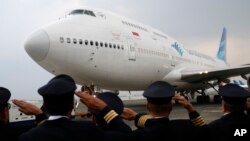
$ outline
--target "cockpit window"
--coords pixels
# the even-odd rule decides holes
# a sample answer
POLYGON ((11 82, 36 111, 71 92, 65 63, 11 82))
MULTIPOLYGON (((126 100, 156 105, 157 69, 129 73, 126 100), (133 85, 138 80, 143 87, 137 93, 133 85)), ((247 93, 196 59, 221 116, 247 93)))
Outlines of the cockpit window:
POLYGON ((94 15, 93 11, 85 10, 84 13, 85 14, 92 16, 96 17, 95 16, 95 13, 94 15))
POLYGON ((89 15, 95 17, 96 17, 96 16, 93 11, 80 9, 77 9, 72 11, 68 14, 71 15, 82 14, 89 15))
POLYGON ((74 10, 69 13, 69 15, 79 14, 83 14, 83 11, 85 10, 78 9, 76 10, 74 10))

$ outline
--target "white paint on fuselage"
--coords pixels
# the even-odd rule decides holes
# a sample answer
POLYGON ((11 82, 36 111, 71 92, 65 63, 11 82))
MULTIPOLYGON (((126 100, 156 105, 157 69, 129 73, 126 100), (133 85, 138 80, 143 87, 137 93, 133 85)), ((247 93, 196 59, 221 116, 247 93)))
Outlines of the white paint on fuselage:
POLYGON ((58 74, 65 73, 71 75, 79 84, 94 84, 106 89, 121 90, 142 90, 154 81, 161 80, 168 81, 178 89, 193 88, 197 88, 204 85, 199 83, 195 85, 180 80, 182 68, 192 70, 204 68, 205 69, 210 69, 214 67, 224 67, 226 63, 214 59, 210 60, 200 56, 202 54, 185 49, 179 42, 155 29, 105 11, 99 11, 92 10, 96 13, 101 13, 105 16, 101 17, 96 14, 96 17, 82 14, 83 15, 70 15, 52 24, 41 28, 49 35, 50 44, 49 51, 45 59, 37 63, 50 72, 54 74, 58 74), (183 53, 182 55, 172 46, 175 42, 183 53), (108 47, 100 47, 101 41, 104 45, 105 43, 112 44, 112 48, 108 47), (119 45, 121 49, 114 49, 113 44, 119 45), (123 21, 134 24, 135 25, 123 24, 123 21), (60 43, 60 37, 64 37, 64 42, 60 43), (134 52, 129 50, 131 46, 134 47, 134 52), (137 32, 139 36, 133 35, 132 32, 137 32), (164 38, 154 34, 156 33, 164 36, 164 38), (93 41, 94 45, 90 46, 90 41, 93 41), (70 43, 67 43, 67 38, 70 38, 70 43), (85 45, 85 40, 88 40, 88 45, 85 45), (76 44, 73 43, 73 39, 77 40, 76 44), (83 43, 79 44, 80 38, 83 43), (97 40, 98 46, 94 44, 97 40), (137 27, 145 28, 143 29, 137 27))

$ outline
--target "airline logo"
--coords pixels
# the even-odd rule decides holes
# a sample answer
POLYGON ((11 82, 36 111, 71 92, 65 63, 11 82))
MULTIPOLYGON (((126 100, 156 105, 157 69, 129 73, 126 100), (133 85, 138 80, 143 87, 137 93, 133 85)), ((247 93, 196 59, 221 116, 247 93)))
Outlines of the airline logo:
POLYGON ((245 85, 244 82, 243 82, 240 80, 233 80, 233 83, 239 85, 240 86, 241 85, 245 85))
POLYGON ((222 41, 220 44, 220 46, 217 56, 220 60, 225 60, 225 50, 224 45, 225 47, 225 41, 222 41))
POLYGON ((218 59, 226 61, 226 30, 227 29, 223 28, 223 31, 220 43, 219 49, 217 55, 217 57, 218 59))
POLYGON ((177 43, 176 41, 175 43, 171 45, 181 56, 183 55, 184 51, 177 43))

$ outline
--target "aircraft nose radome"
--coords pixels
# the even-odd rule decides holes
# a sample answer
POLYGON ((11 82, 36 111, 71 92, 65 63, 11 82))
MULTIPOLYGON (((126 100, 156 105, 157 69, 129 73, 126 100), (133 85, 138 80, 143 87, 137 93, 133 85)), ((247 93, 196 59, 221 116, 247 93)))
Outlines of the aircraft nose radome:
POLYGON ((25 49, 27 53, 28 53, 30 57, 36 61, 42 61, 47 56, 50 46, 50 42, 48 34, 43 30, 38 30, 30 35, 27 39, 25 43, 25 49))

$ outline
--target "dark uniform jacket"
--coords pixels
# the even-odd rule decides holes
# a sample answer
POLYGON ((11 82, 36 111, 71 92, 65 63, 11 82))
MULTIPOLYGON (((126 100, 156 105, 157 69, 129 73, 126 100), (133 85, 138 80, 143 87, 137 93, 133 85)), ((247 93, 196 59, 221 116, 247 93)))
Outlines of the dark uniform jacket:
POLYGON ((172 130, 172 126, 170 120, 167 118, 154 118, 156 119, 151 119, 147 121, 147 125, 145 125, 145 128, 143 128, 133 131, 133 135, 132 138, 134 138, 136 140, 170 140, 168 139, 173 138, 172 135, 173 135, 172 130))
POLYGON ((203 119, 199 114, 199 113, 195 111, 190 113, 189 114, 190 120, 183 119, 177 120, 169 120, 169 118, 165 117, 157 118, 153 118, 144 114, 138 114, 135 118, 135 124, 138 128, 139 129, 133 132, 133 137, 139 140, 166 140, 173 139, 178 141, 189 140, 193 140, 191 141, 198 140, 204 140, 204 138, 202 134, 200 134, 200 126, 204 126, 205 124, 204 120, 203 119))
POLYGON ((55 140, 62 141, 69 141, 86 140, 100 140, 105 137, 104 136, 100 129, 96 127, 96 126, 93 122, 89 121, 73 121, 67 118, 59 118, 61 119, 52 120, 48 120, 46 121, 41 125, 27 132, 20 136, 20 141, 57 141, 55 140))
POLYGON ((12 141, 16 139, 17 137, 12 135, 12 133, 9 127, 10 126, 5 125, 3 121, 0 120, 0 140, 3 141, 12 141))
MULTIPOLYGON (((223 116, 219 119, 214 121, 207 125, 210 133, 210 136, 211 140, 236 140, 243 139, 243 137, 239 138, 239 136, 234 136, 236 129, 248 129, 248 132, 250 131, 250 120, 248 116, 243 112, 233 112, 223 116)), ((249 135, 250 133, 248 133, 248 136, 249 137, 250 137, 249 135)), ((248 140, 250 139, 250 138, 248 138, 248 140)))
MULTIPOLYGON (((103 140, 112 139, 111 137, 116 135, 116 132, 131 132, 131 131, 130 127, 125 124, 120 117, 117 116, 117 117, 112 120, 108 125, 111 127, 109 128, 116 131, 104 131, 94 123, 91 121, 75 121, 64 117, 54 120, 47 120, 42 124, 21 135, 19 139, 21 141, 75 141, 84 140, 88 141, 92 140, 94 141, 99 140, 103 140)), ((103 113, 108 113, 109 109, 106 109, 108 111, 103 113)))
POLYGON ((20 122, 20 125, 19 123, 11 124, 13 123, 9 124, 4 124, 4 122, 0 120, 0 141, 17 141, 19 136, 23 133, 27 131, 36 125, 35 124, 35 123, 31 122, 33 121, 24 122, 20 122), (30 123, 28 124, 25 123, 30 123))
POLYGON ((171 120, 171 122, 168 118, 164 117, 165 118, 155 118, 147 120, 146 125, 145 123, 145 128, 139 129, 135 131, 134 131, 133 135, 136 139, 141 140, 166 140, 173 139, 176 141, 190 140, 190 139, 194 140, 198 139, 197 140, 199 139, 194 137, 196 136, 195 132, 197 129, 190 120, 171 120))

